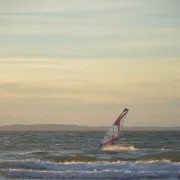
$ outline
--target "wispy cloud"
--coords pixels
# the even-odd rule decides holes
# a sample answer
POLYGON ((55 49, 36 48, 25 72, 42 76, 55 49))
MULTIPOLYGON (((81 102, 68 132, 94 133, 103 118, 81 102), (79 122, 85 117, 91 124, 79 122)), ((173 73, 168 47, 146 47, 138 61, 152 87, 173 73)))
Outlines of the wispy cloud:
POLYGON ((89 124, 108 124, 108 120, 127 105, 131 110, 129 124, 138 123, 144 124, 157 123, 169 125, 168 118, 173 115, 173 122, 176 123, 179 116, 179 94, 180 86, 179 81, 180 73, 179 69, 180 65, 180 21, 179 0, 116 0, 79 0, 75 1, 71 0, 64 1, 58 0, 39 0, 35 1, 25 0, 0 0, 0 70, 1 74, 0 79, 0 104, 2 123, 14 121, 12 115, 23 115, 15 119, 18 123, 31 122, 48 122, 49 119, 56 123, 61 119, 65 118, 66 122, 71 123, 73 118, 74 123, 80 124, 86 122, 89 124), (93 115, 94 119, 90 116, 93 115))
POLYGON ((143 1, 142 0, 136 1, 129 0, 111 1, 102 0, 98 1, 79 1, 75 2, 71 1, 66 2, 62 1, 24 1, 19 0, 15 2, 11 1, 2 2, 0 18, 0 53, 1 57, 51 57, 102 58, 107 57, 111 58, 126 57, 164 57, 168 56, 179 57, 180 34, 178 30, 180 26, 179 18, 180 14, 176 5, 177 1, 143 1), (157 8, 162 3, 161 8, 157 8))

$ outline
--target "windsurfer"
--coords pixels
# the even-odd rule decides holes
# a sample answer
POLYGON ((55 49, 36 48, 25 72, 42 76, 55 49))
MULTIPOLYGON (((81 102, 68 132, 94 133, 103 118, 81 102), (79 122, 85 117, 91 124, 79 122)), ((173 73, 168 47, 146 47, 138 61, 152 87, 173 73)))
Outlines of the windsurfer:
POLYGON ((101 144, 98 148, 98 149, 102 148, 102 146, 110 144, 115 144, 115 140, 116 142, 117 140, 120 136, 121 129, 123 124, 123 122, 129 110, 126 107, 124 110, 113 124, 109 129, 105 136, 104 136, 103 140, 101 144))

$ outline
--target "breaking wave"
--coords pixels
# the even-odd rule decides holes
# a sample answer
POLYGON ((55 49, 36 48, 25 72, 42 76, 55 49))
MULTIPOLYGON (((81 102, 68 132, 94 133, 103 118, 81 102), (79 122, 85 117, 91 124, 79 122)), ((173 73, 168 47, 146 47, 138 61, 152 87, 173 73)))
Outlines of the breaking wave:
POLYGON ((137 162, 117 161, 112 162, 106 161, 100 161, 84 163, 85 162, 75 162, 55 163, 49 162, 33 161, 23 160, 25 161, 20 161, 14 160, 16 161, 11 161, 1 162, 0 166, 2 167, 0 168, 21 168, 28 169, 49 170, 53 170, 57 171, 62 170, 60 171, 73 170, 75 171, 80 170, 89 170, 87 171, 97 170, 99 171, 104 169, 113 170, 120 170, 141 171, 150 171, 148 170, 155 171, 161 171, 165 170, 174 171, 180 171, 180 163, 174 163, 170 161, 135 161, 137 162))
POLYGON ((25 178, 36 178, 55 179, 105 179, 109 178, 118 179, 120 178, 127 179, 147 178, 159 178, 163 179, 172 178, 172 177, 178 179, 180 178, 180 173, 178 172, 174 172, 170 173, 166 171, 160 172, 153 172, 155 173, 150 172, 138 171, 140 172, 123 171, 119 170, 113 171, 106 170, 100 171, 65 171, 67 172, 59 171, 40 171, 26 170, 22 170, 10 169, 12 170, 5 171, 5 173, 8 177, 25 178))
POLYGON ((101 150, 106 151, 126 151, 124 150, 132 151, 137 150, 133 147, 135 146, 127 146, 113 145, 109 145, 102 148, 104 149, 101 150))
POLYGON ((120 161, 113 162, 103 161, 99 161, 91 163, 77 162, 54 163, 50 162, 32 161, 7 161, 0 164, 3 169, 3 174, 8 177, 21 177, 25 178, 29 177, 34 178, 50 178, 48 179, 57 178, 67 178, 65 179, 74 178, 80 179, 87 178, 85 179, 92 178, 98 179, 105 178, 128 178, 130 179, 147 177, 152 178, 164 178, 171 177, 180 178, 180 163, 175 163, 168 161, 138 161, 134 162, 120 161))
POLYGON ((108 146, 104 147, 102 150, 98 150, 97 145, 99 142, 99 138, 103 136, 103 134, 98 132, 79 132, 74 134, 55 132, 56 133, 42 132, 38 132, 34 134, 30 133, 8 133, 2 134, 0 145, 0 179, 6 180, 7 179, 78 179, 129 179, 142 180, 152 179, 175 180, 180 179, 180 159, 179 132, 131 132, 127 132, 126 138, 122 138, 118 145, 108 146), (16 147, 12 149, 9 145, 14 143, 16 147), (3 146, 6 141, 9 142, 8 146, 3 146))
POLYGON ((153 159, 156 160, 161 160, 159 161, 164 160, 170 160, 172 162, 180 162, 180 153, 178 152, 166 152, 164 153, 152 154, 148 155, 144 155, 144 156, 138 159, 142 160, 146 160, 148 161, 153 159))

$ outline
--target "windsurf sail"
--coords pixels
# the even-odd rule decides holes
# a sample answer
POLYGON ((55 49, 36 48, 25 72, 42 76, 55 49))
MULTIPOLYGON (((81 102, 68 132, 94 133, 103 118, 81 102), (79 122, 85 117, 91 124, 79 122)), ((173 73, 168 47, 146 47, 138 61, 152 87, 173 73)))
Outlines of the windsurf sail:
POLYGON ((123 124, 124 120, 129 110, 126 107, 123 112, 122 112, 114 123, 109 129, 105 136, 104 137, 100 146, 100 147, 104 145, 113 144, 115 140, 116 141, 120 136, 120 134, 123 124))

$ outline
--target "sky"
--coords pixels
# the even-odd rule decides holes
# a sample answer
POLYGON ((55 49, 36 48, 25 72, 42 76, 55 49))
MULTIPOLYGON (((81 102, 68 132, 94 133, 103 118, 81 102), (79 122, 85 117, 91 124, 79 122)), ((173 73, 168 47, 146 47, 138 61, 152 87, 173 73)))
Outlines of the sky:
POLYGON ((125 108, 130 108, 126 119, 125 126, 180 126, 180 0, 174 0, 65 0, 0 0, 0 125, 15 124, 71 124, 95 126, 110 126, 125 108))

